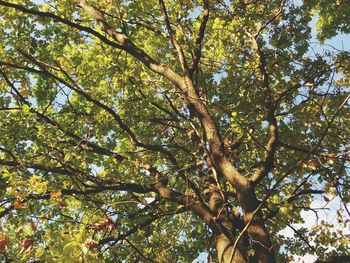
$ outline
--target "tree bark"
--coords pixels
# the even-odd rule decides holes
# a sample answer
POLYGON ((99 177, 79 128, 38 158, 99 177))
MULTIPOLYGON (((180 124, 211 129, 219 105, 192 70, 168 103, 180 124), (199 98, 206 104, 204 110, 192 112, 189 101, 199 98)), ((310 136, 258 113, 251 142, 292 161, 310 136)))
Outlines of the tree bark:
POLYGON ((264 222, 263 217, 261 210, 256 212, 254 211, 259 207, 259 202, 256 197, 254 190, 254 188, 248 188, 246 191, 238 193, 238 199, 242 207, 244 217, 244 221, 245 225, 250 224, 250 225, 247 231, 251 240, 254 252, 254 255, 251 262, 256 263, 275 263, 275 258, 270 238, 264 222))
POLYGON ((246 249, 242 249, 242 246, 239 244, 235 251, 235 253, 231 262, 231 258, 233 247, 233 242, 228 239, 223 233, 220 233, 215 235, 215 245, 217 252, 218 263, 246 263, 248 262, 248 258, 246 249))

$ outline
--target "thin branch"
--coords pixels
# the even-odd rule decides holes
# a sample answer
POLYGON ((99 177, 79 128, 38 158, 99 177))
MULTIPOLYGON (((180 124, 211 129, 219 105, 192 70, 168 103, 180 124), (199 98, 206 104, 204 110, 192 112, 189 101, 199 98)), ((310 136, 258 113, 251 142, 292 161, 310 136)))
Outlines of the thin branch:
POLYGON ((315 253, 317 253, 317 251, 315 247, 311 245, 305 237, 295 228, 290 224, 286 223, 287 226, 291 228, 302 241, 315 253))
POLYGON ((187 64, 185 56, 182 48, 178 42, 174 34, 170 21, 165 4, 163 0, 159 0, 159 5, 160 5, 166 27, 171 41, 176 50, 178 54, 181 66, 183 71, 186 71, 187 69, 187 64))
POLYGON ((205 34, 206 26, 209 19, 209 0, 203 0, 203 4, 202 19, 198 35, 196 40, 195 47, 194 57, 193 64, 190 69, 190 75, 192 75, 195 70, 196 70, 200 61, 202 52, 202 44, 205 34))
POLYGON ((102 41, 109 45, 126 51, 124 47, 110 40, 101 34, 91 28, 80 25, 69 20, 48 12, 44 12, 33 9, 31 9, 24 7, 24 6, 0 0, 0 5, 12 8, 27 14, 35 15, 41 17, 51 19, 79 30, 82 31, 86 32, 95 36, 101 40, 102 41))
POLYGON ((127 239, 129 238, 124 238, 124 239, 137 253, 142 257, 148 261, 156 263, 154 262, 156 261, 154 261, 151 259, 147 257, 141 252, 139 248, 135 246, 132 242, 127 239))
MULTIPOLYGON (((111 151, 100 146, 85 139, 80 137, 74 133, 64 128, 58 123, 46 115, 42 113, 38 112, 38 111, 31 107, 29 111, 35 114, 41 119, 53 126, 57 128, 62 132, 68 136, 76 140, 81 148, 85 150, 89 150, 93 152, 101 154, 110 156, 114 156, 117 160, 123 160, 126 158, 121 155, 113 151, 111 151)), ((5 72, 0 69, 0 72, 4 78, 6 82, 16 94, 18 96, 22 103, 28 105, 29 107, 31 106, 28 102, 21 94, 16 88, 7 76, 5 72)), ((52 74, 47 71, 38 71, 33 69, 34 71, 47 74, 53 76, 52 74)), ((11 65, 14 66, 16 65, 11 65)), ((27 68, 30 69, 32 68, 27 68)))
POLYGON ((278 145, 278 128, 276 119, 275 114, 275 103, 273 100, 273 96, 271 88, 269 82, 269 75, 266 69, 266 59, 264 54, 262 51, 257 39, 253 36, 252 38, 255 44, 255 48, 259 57, 259 69, 262 76, 263 88, 265 91, 265 97, 264 108, 266 119, 269 124, 269 139, 265 148, 265 158, 263 163, 253 174, 250 179, 256 184, 268 175, 267 174, 273 170, 274 166, 275 153, 278 145))
POLYGON ((297 198, 302 195, 315 194, 323 194, 324 192, 323 190, 309 189, 304 189, 306 190, 302 190, 296 193, 292 196, 288 198, 287 202, 290 203, 292 202, 297 198))

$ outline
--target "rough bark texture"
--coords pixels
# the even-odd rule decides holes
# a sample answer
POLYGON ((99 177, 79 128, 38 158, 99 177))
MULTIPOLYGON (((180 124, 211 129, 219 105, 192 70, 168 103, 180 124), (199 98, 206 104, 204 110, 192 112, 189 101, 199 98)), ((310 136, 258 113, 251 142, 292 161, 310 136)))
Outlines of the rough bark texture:
POLYGON ((263 263, 271 263, 275 262, 275 259, 269 235, 264 223, 262 213, 259 211, 254 213, 259 205, 259 201, 257 199, 253 189, 249 189, 245 192, 238 194, 238 198, 242 207, 244 216, 244 220, 245 224, 251 223, 247 231, 250 237, 253 244, 253 248, 255 252, 253 257, 252 262, 263 263))
POLYGON ((223 235, 222 233, 215 236, 215 246, 217 251, 218 257, 218 262, 221 263, 228 263, 232 262, 239 263, 247 263, 248 261, 247 252, 240 248, 238 248, 236 250, 231 262, 231 257, 233 248, 233 244, 231 240, 227 238, 224 234, 223 235))

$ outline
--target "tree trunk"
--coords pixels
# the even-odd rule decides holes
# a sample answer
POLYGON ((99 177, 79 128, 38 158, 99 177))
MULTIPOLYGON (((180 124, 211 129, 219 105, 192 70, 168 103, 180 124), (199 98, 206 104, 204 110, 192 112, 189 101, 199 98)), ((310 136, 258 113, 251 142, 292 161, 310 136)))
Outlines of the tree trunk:
POLYGON ((233 243, 222 233, 215 235, 215 244, 217 252, 218 263, 248 263, 247 248, 242 248, 242 245, 238 245, 238 246, 235 251, 235 253, 231 261, 232 252, 233 248, 233 243))
POLYGON ((250 224, 247 232, 248 232, 254 251, 254 255, 250 262, 255 263, 275 263, 275 257, 270 238, 263 219, 263 216, 260 210, 254 214, 259 205, 259 201, 257 199, 253 189, 248 189, 247 191, 238 194, 238 198, 242 207, 244 217, 244 221, 245 225, 250 224))

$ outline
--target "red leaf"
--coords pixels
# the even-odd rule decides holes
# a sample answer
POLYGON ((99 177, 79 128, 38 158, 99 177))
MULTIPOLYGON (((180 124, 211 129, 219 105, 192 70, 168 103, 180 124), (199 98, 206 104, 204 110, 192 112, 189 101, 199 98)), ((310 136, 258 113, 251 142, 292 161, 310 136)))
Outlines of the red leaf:
POLYGON ((114 229, 114 223, 111 217, 107 217, 103 219, 95 224, 95 228, 96 227, 98 231, 105 231, 114 229))
POLYGON ((86 248, 91 249, 96 248, 98 244, 94 241, 92 240, 87 240, 84 245, 85 245, 86 248))

